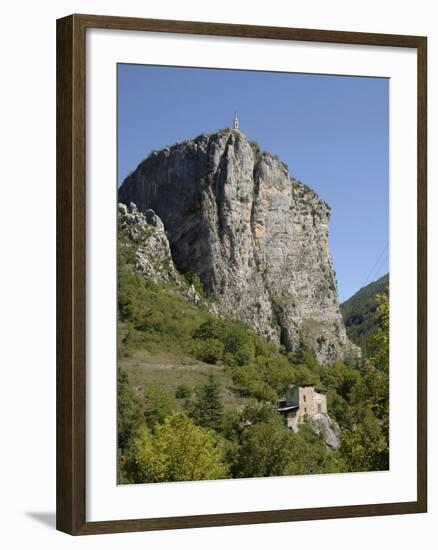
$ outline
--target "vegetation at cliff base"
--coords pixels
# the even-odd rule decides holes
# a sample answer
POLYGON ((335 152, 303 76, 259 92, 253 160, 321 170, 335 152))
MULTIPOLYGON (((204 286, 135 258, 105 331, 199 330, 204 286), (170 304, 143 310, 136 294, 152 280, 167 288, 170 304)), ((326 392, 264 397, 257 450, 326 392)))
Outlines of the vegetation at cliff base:
MULTIPOLYGON (((388 469, 388 407, 389 347, 388 298, 384 293, 377 297, 373 331, 367 341, 367 357, 359 364, 336 363, 322 367, 304 344, 295 354, 286 352, 237 321, 215 316, 204 307, 189 303, 176 286, 154 282, 136 272, 134 255, 122 235, 119 239, 118 270, 118 356, 118 478, 120 483, 136 483, 304 474, 380 470, 388 469), (327 391, 328 411, 341 429, 340 444, 336 451, 327 447, 322 433, 318 434, 308 421, 304 422, 297 433, 289 430, 277 410, 277 401, 291 384, 312 384, 327 391)), ((188 282, 200 286, 199 278, 188 282)))

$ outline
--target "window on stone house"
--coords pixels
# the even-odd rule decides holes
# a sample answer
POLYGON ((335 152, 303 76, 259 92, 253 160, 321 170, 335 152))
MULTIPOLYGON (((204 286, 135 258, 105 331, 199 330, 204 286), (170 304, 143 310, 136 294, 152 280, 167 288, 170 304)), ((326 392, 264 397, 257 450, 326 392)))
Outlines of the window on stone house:
POLYGON ((322 411, 322 407, 320 403, 318 405, 318 413, 321 413, 322 411))

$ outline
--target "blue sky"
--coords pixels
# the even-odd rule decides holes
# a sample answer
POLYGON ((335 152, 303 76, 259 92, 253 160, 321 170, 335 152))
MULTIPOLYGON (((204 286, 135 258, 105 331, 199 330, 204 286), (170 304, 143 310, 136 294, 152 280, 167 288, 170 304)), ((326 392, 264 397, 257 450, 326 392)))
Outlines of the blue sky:
POLYGON ((234 112, 238 111, 241 131, 250 139, 257 141, 260 147, 278 155, 288 166, 291 174, 311 187, 332 207, 329 240, 337 276, 340 299, 345 300, 360 288, 388 271, 389 177, 389 83, 388 79, 247 71, 132 65, 118 64, 118 184, 153 150, 208 132, 231 126, 234 112))

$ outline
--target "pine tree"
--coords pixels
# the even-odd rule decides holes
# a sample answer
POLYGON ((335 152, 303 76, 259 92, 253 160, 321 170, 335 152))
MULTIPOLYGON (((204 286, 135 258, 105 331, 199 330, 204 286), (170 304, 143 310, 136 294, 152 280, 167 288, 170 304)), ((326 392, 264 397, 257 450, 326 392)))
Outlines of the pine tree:
POLYGON ((220 393, 220 386, 216 377, 211 372, 208 378, 208 382, 199 390, 198 397, 196 402, 194 416, 197 422, 200 426, 207 427, 217 430, 220 428, 223 410, 220 393))

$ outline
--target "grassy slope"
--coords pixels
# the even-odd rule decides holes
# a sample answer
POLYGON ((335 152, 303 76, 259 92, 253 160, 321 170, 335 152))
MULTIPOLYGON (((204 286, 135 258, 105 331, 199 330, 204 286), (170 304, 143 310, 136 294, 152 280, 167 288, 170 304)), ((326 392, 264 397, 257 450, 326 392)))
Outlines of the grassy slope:
POLYGON ((163 385, 174 394, 180 385, 186 385, 193 389, 206 384, 210 373, 214 373, 221 389, 221 396, 225 411, 230 410, 241 410, 249 400, 239 395, 232 379, 230 371, 223 365, 209 365, 188 356, 182 359, 180 355, 169 353, 152 354, 144 350, 135 350, 130 356, 120 360, 119 365, 128 375, 129 383, 140 398, 145 390, 149 385, 163 385))
POLYGON ((378 325, 377 316, 376 312, 377 308, 376 295, 388 292, 389 280, 389 273, 379 279, 362 288, 346 301, 341 304, 341 310, 349 337, 355 344, 359 345, 366 354, 366 342, 369 337, 376 329, 378 325))

